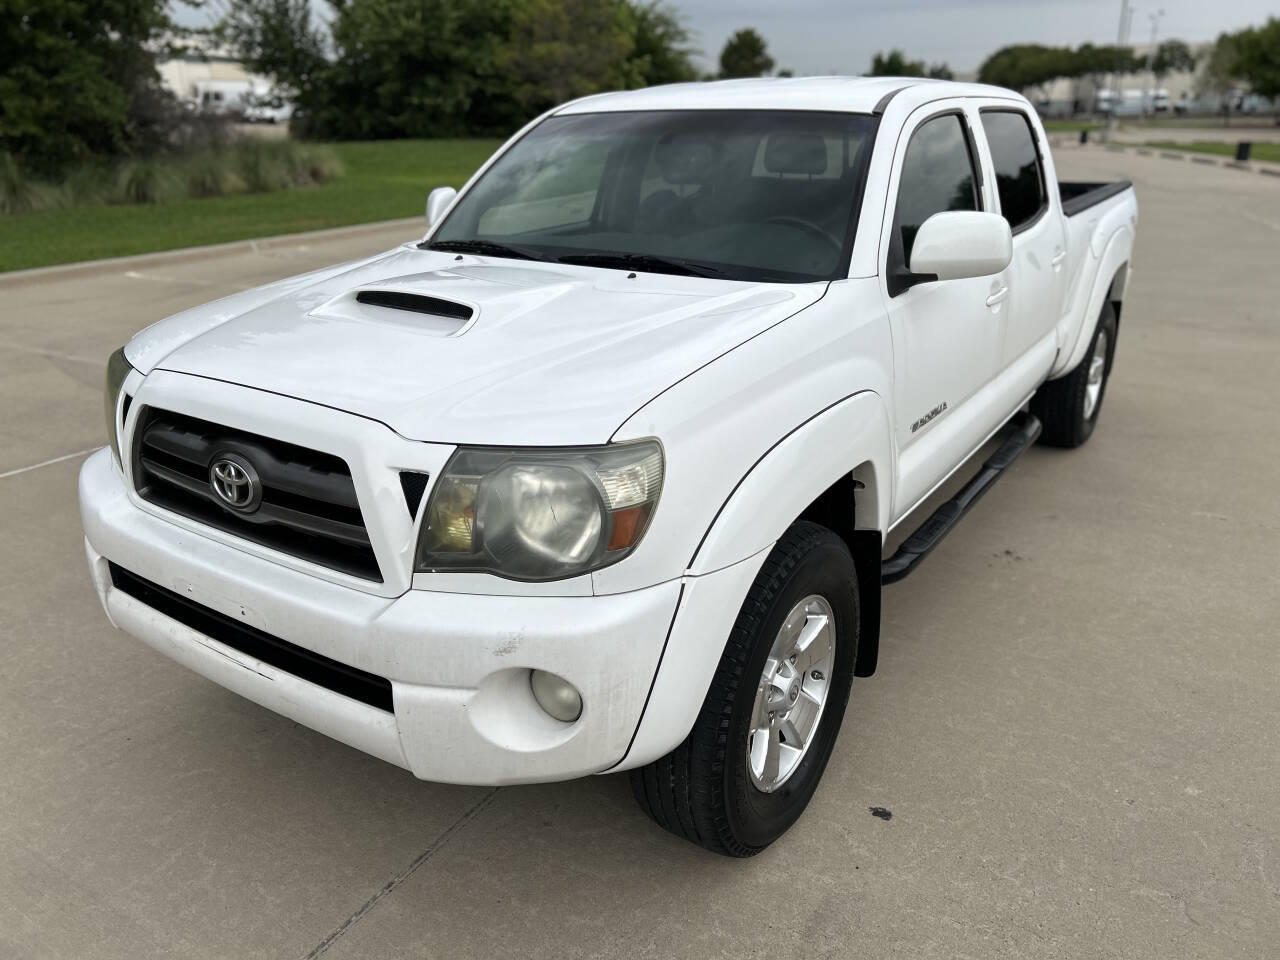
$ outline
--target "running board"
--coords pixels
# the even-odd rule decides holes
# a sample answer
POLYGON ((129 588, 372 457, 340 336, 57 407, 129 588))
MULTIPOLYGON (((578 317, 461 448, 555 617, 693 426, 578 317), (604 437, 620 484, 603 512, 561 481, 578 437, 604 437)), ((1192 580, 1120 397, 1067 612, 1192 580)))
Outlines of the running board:
POLYGON ((882 584, 890 584, 905 578, 952 529, 971 507, 994 483, 1011 464, 1036 441, 1041 432, 1041 422, 1031 413, 1019 413, 1010 422, 1014 429, 976 475, 952 498, 938 507, 899 547, 893 556, 883 562, 881 568, 882 584))

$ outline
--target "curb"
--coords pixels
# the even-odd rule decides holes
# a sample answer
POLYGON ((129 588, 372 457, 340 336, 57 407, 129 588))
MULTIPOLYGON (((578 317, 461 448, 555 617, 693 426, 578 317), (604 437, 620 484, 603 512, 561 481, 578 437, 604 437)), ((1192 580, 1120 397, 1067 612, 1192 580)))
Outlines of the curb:
POLYGON ((232 241, 217 244, 187 247, 158 252, 69 263, 38 268, 0 273, 0 288, 13 288, 83 276, 87 277, 107 273, 148 267, 160 264, 171 264, 244 253, 291 247, 387 231, 401 226, 415 228, 418 234, 425 233, 425 220, 420 216, 364 224, 232 241))
POLYGON ((1050 145, 1055 148, 1082 149, 1102 149, 1109 152, 1118 153, 1132 152, 1142 156, 1157 156, 1165 159, 1249 172, 1256 172, 1269 176, 1280 177, 1280 164, 1265 161, 1239 162, 1229 157, 1220 158, 1210 155, 1198 155, 1190 151, 1177 152, 1162 150, 1156 151, 1148 147, 1132 144, 1104 143, 1100 142, 1081 145, 1073 139, 1066 140, 1050 136, 1050 145))

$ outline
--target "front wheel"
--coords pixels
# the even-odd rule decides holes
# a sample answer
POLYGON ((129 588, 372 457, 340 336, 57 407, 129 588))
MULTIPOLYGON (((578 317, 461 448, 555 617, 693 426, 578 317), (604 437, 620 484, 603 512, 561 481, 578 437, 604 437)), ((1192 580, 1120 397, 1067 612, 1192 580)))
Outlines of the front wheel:
POLYGON ((1112 304, 1107 303, 1103 308, 1084 359, 1072 372, 1063 377, 1043 383, 1031 401, 1031 412, 1041 420, 1043 427, 1039 441, 1051 446, 1073 448, 1082 445, 1092 434, 1100 412, 1114 357, 1117 331, 1116 316, 1112 304))
POLYGON ((661 827, 717 853, 742 857, 757 854, 784 833, 801 815, 820 781, 840 728, 851 685, 858 638, 859 608, 855 567, 845 543, 825 527, 800 521, 788 529, 765 562, 746 597, 692 731, 672 753, 630 773, 633 789, 640 805, 661 827))

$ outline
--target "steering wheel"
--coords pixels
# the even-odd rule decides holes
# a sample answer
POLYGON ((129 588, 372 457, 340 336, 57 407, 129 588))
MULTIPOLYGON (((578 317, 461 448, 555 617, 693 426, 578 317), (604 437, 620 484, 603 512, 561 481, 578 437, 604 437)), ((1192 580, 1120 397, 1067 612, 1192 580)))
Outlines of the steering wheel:
POLYGON ((843 243, 834 236, 813 222, 798 217, 786 216, 773 216, 762 222, 766 224, 778 224, 793 227, 811 236, 815 236, 833 247, 838 255, 843 249, 843 243))

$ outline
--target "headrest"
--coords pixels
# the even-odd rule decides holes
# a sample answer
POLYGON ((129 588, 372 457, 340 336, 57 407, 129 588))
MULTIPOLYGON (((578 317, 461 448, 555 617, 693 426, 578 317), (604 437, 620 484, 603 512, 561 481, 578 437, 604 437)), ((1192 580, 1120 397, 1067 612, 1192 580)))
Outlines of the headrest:
POLYGON ((704 183, 711 179, 715 162, 715 143, 710 136, 699 134, 667 134, 659 142, 656 148, 655 160, 664 180, 673 185, 694 184, 704 183))
POLYGON ((782 174, 821 174, 826 171, 828 162, 826 141, 818 134, 773 134, 767 139, 763 161, 766 172, 782 174))

